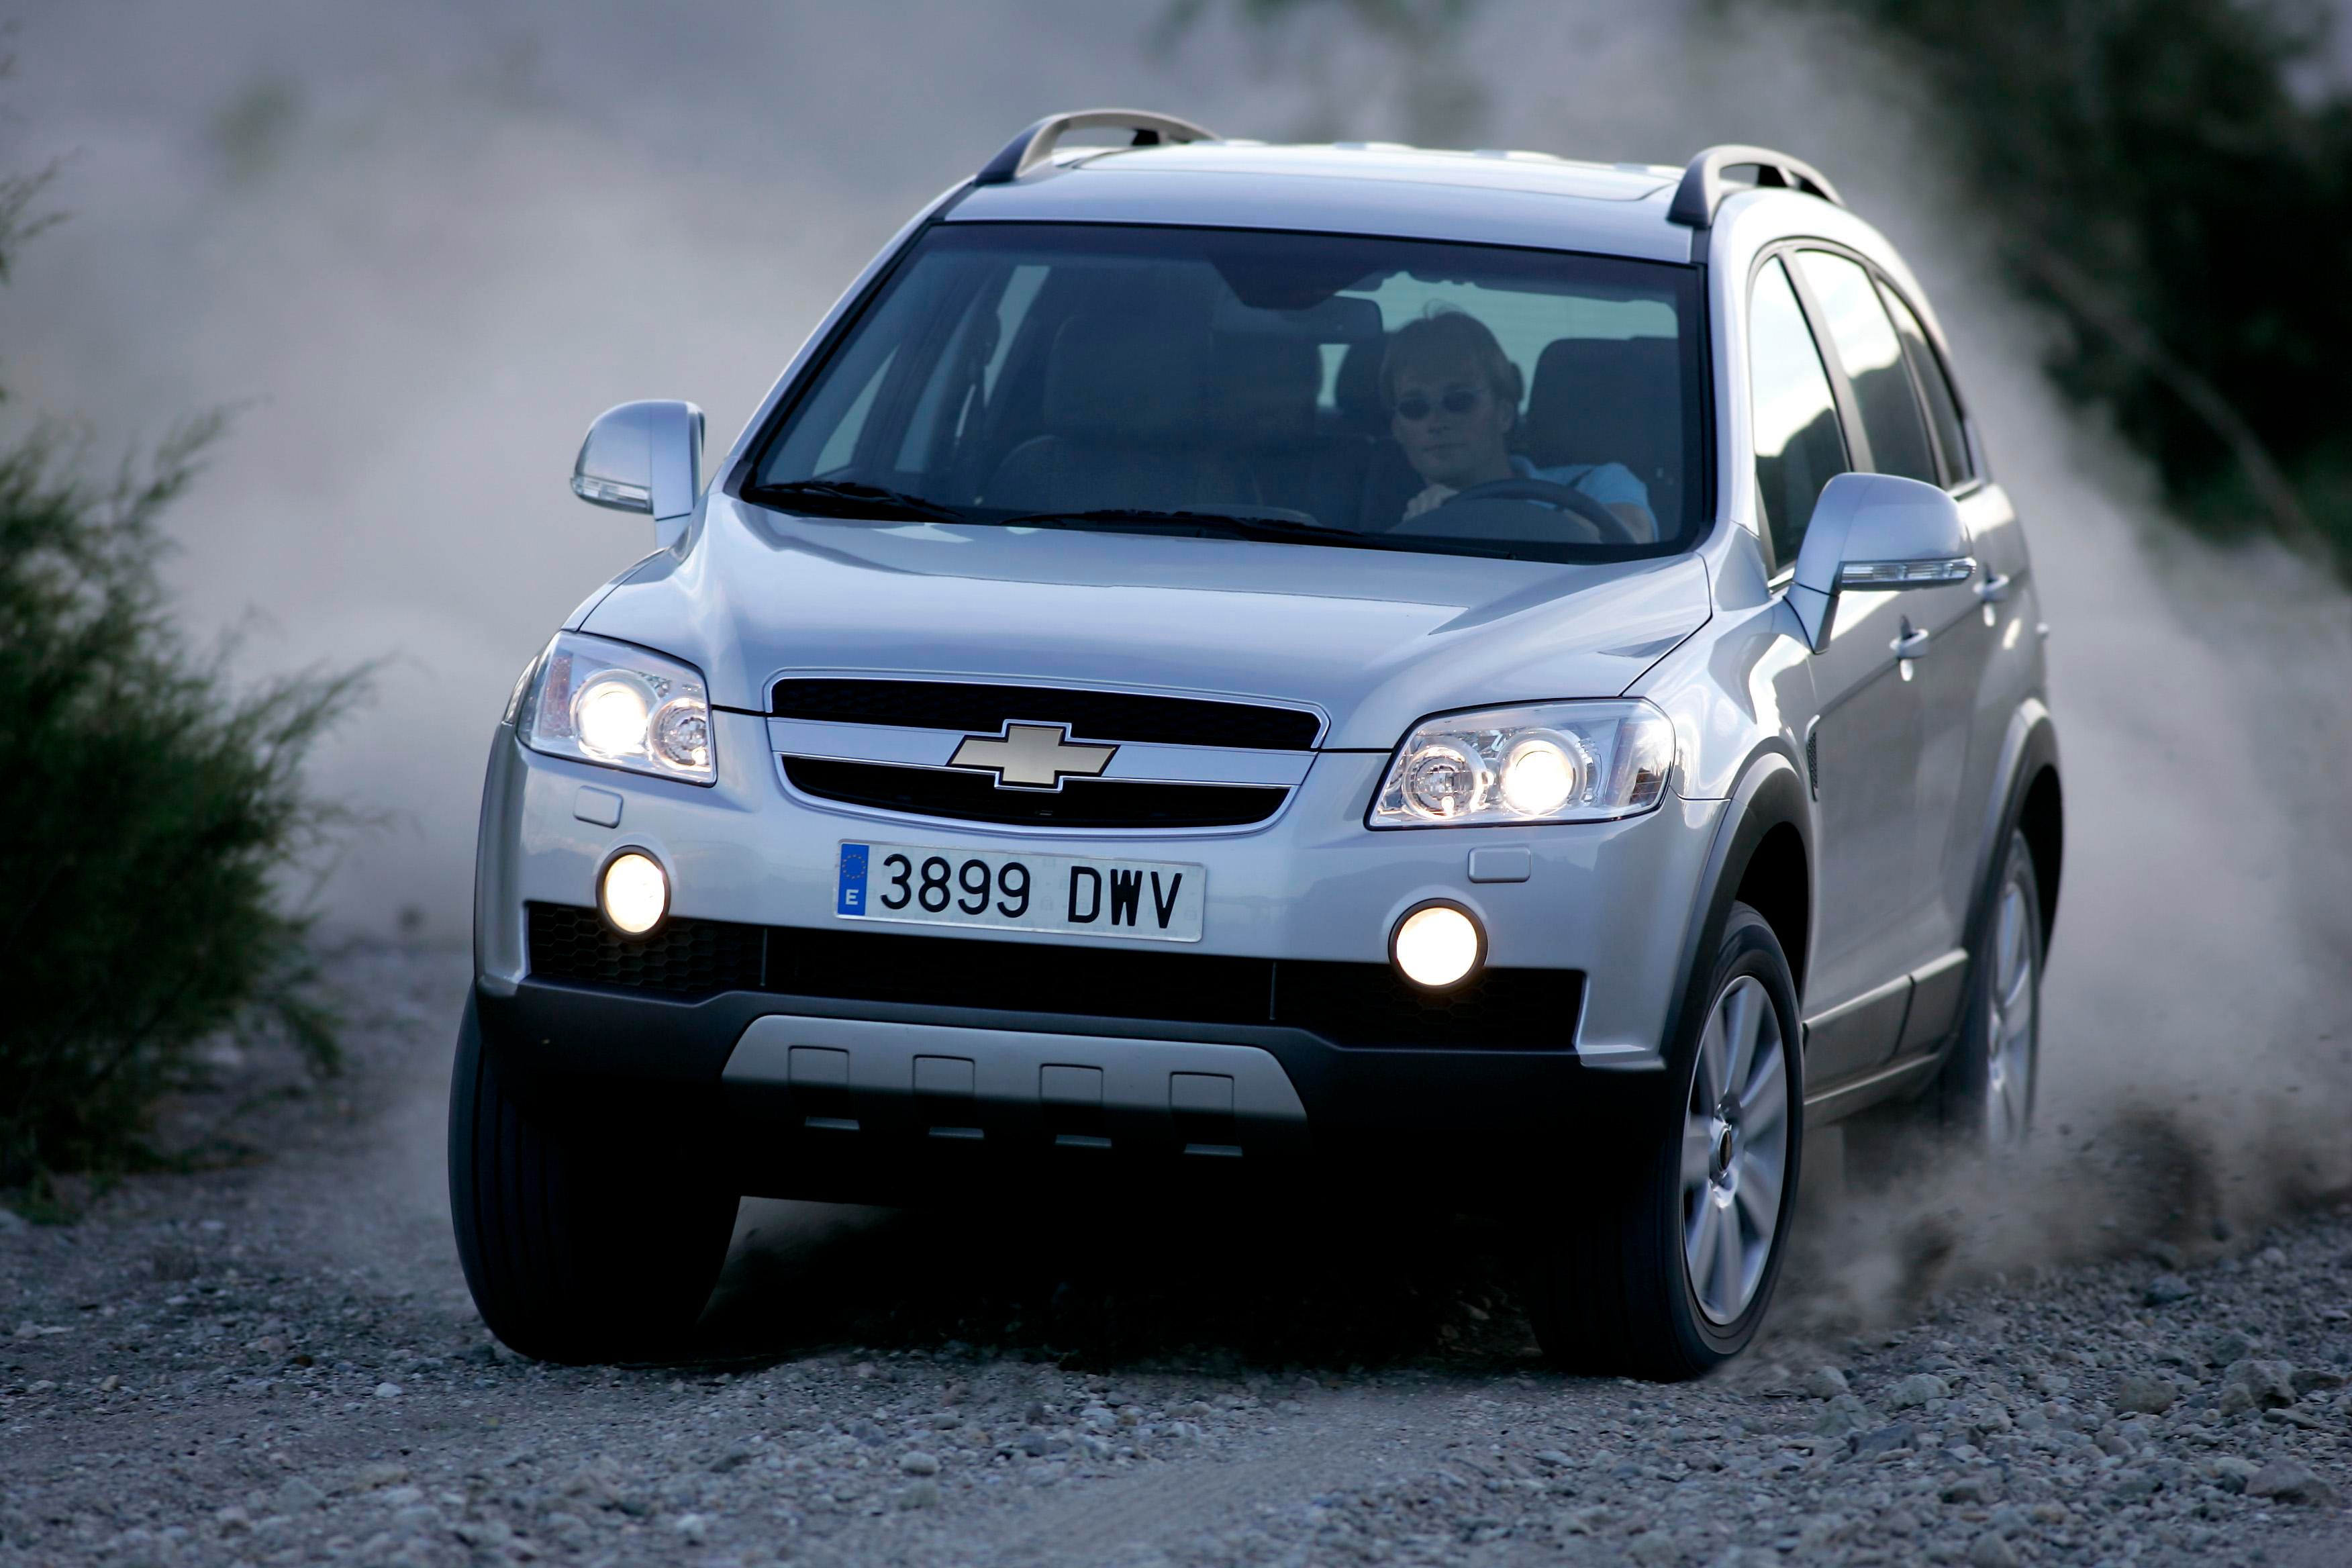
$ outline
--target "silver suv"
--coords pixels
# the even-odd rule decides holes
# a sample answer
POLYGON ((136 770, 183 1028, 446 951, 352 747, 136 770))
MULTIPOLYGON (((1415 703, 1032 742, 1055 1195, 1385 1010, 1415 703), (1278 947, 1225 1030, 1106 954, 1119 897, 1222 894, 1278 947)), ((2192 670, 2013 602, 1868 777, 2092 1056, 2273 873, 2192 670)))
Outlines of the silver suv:
POLYGON ((1955 389, 1934 318, 1902 260, 1809 166, 1765 148, 1713 147, 1681 170, 1378 145, 1261 146, 1153 114, 1097 110, 1041 121, 905 227, 813 335, 704 486, 701 413, 688 403, 625 404, 591 427, 572 482, 583 500, 652 516, 657 549, 589 597, 522 674, 493 743, 479 831, 475 988, 458 1043, 449 1136, 452 1203, 466 1273, 485 1321, 516 1349, 564 1360, 643 1355, 693 1322, 722 1263, 739 1194, 899 1205, 1279 1192, 1428 1202, 1512 1216, 1524 1244, 1534 1330, 1561 1364, 1673 1379, 1735 1355, 1757 1331, 1787 1246, 1805 1131, 1874 1106, 1998 1146, 2022 1136, 2034 1098, 2038 984, 2059 885, 2062 808, 2025 538, 1955 389))

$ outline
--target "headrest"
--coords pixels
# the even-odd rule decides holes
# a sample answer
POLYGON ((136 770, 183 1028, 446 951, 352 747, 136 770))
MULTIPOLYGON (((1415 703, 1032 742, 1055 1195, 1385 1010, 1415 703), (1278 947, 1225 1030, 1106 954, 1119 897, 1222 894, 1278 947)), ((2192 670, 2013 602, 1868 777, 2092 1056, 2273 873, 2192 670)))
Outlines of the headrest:
POLYGON ((1048 362, 1044 397, 1044 418, 1051 433, 1083 439, 1163 439, 1197 434, 1203 412, 1205 344, 1197 328, 1160 317, 1105 310, 1074 314, 1057 331, 1048 362))
POLYGON ((1350 344, 1343 357, 1334 386, 1335 400, 1344 424, 1349 428, 1372 437, 1386 437, 1390 431, 1390 411, 1382 405, 1379 385, 1380 373, 1386 351, 1386 338, 1376 338, 1350 344))
POLYGON ((1660 470, 1677 471, 1681 461, 1682 417, 1678 342, 1668 337, 1623 339, 1559 339, 1548 345, 1538 359, 1527 410, 1522 443, 1538 464, 1621 462, 1647 482, 1660 470))
POLYGON ((1322 360, 1318 345, 1306 338, 1245 333, 1216 337, 1213 352, 1213 378, 1211 397, 1213 420, 1221 435, 1254 445, 1286 443, 1313 435, 1322 376, 1322 360))

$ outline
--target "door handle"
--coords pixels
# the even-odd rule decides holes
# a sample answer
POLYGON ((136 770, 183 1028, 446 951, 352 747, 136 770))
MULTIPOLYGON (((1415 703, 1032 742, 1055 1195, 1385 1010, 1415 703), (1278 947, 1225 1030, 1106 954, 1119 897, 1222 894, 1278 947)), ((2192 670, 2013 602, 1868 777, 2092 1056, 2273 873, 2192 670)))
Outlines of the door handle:
POLYGON ((1902 634, 1893 640, 1890 646, 1899 659, 1912 659, 1920 657, 1926 650, 1932 636, 1930 630, 1911 628, 1906 625, 1902 634))
POLYGON ((2004 602, 2009 596, 2012 583, 2011 575, 2001 574, 1990 576, 1976 588, 1977 596, 1982 603, 1990 604, 2004 602))

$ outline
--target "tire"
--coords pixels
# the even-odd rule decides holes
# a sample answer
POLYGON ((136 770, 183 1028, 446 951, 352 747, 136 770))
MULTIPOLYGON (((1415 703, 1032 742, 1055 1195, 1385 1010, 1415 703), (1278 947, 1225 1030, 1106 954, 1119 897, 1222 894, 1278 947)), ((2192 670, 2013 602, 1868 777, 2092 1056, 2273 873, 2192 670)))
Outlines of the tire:
POLYGON ((483 1052, 475 1009, 470 1000, 458 1034, 450 1100, 448 1165, 451 1206, 458 1252, 474 1301, 490 1331, 513 1350, 536 1359, 569 1363, 652 1359, 677 1348, 698 1318, 724 1262, 739 1200, 701 1173, 644 1169, 634 1153, 594 1158, 506 1094, 483 1052))
POLYGON ((1668 1056, 1667 1091, 1655 1100, 1656 1128, 1618 1171, 1601 1173, 1582 1222, 1562 1228, 1558 1204, 1527 1222, 1534 1232, 1528 1303, 1537 1339, 1550 1361, 1566 1370, 1677 1381, 1704 1373, 1743 1351, 1763 1321, 1779 1274, 1795 1210, 1802 1136, 1802 1061, 1795 987, 1785 954, 1768 923, 1751 907, 1735 903, 1716 952, 1704 958, 1703 1006, 1691 1014, 1668 1056), (1745 1038, 1745 1063, 1725 1063, 1719 1043, 1745 1038), (1715 1088, 1730 1075, 1745 1090, 1727 1098, 1715 1088))
POLYGON ((1993 1152, 2016 1147, 2028 1134, 2038 1085, 2039 992, 2044 952, 2038 879, 2032 851, 2021 832, 2011 834, 1975 952, 1962 1030, 1939 1076, 1933 1100, 1944 1130, 1955 1142, 1993 1152))

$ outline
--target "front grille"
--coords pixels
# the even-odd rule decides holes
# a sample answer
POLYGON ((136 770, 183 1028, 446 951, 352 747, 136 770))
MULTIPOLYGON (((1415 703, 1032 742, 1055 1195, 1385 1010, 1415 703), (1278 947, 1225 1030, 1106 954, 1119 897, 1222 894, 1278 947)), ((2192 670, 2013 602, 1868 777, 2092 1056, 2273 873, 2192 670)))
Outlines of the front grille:
POLYGON ((1490 969, 1455 991, 1431 997, 1382 964, 1273 960, 1140 949, 1076 947, 835 928, 773 928, 675 918, 648 943, 612 937, 593 910, 535 904, 530 907, 532 972, 540 979, 673 994, 704 994, 720 989, 756 990, 805 997, 1186 1024, 1278 1025, 1299 1028, 1347 1047, 1452 1046, 1495 1049, 1566 1050, 1572 1047, 1585 977, 1573 970, 1490 969), (606 948, 646 950, 667 943, 688 952, 730 954, 736 980, 722 984, 669 984, 686 969, 699 978, 725 968, 716 958, 698 966, 615 963, 606 948))
POLYGON ((528 907, 529 959, 532 973, 574 983, 604 985, 682 997, 706 995, 730 990, 757 989, 761 982, 764 936, 763 928, 726 922, 673 920, 643 940, 625 938, 612 930, 593 910, 532 902, 528 907))
POLYGON ((787 678, 772 688, 772 713, 782 718, 995 733, 1012 721, 1067 724, 1073 738, 1139 743, 1301 751, 1313 749, 1321 723, 1312 712, 1253 703, 1057 688, 894 679, 787 678))
POLYGON ((1288 791, 1279 786, 1174 784, 1139 781, 1067 779, 1060 791, 1001 789, 991 773, 789 756, 782 759, 786 778, 795 789, 817 798, 900 813, 1000 824, 1041 824, 1089 828, 1172 828, 1245 826, 1265 821, 1277 813, 1288 791))

